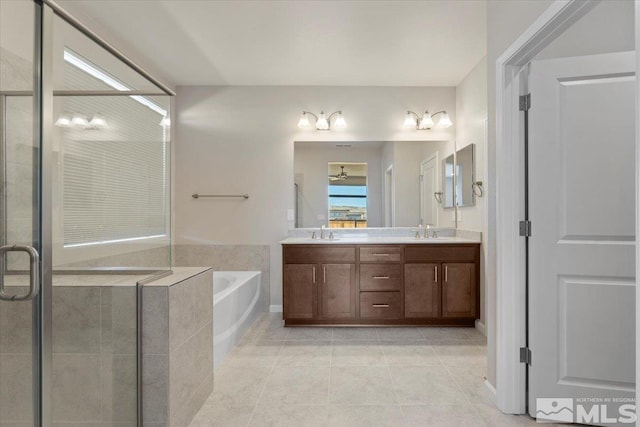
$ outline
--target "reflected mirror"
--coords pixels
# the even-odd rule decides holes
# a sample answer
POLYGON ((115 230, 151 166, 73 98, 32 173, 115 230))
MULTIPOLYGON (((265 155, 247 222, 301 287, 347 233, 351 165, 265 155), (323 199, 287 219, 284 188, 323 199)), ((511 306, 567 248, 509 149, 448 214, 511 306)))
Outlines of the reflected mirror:
POLYGON ((445 213, 444 200, 443 159, 450 156, 452 160, 455 147, 452 141, 373 141, 369 142, 294 142, 294 211, 295 226, 299 228, 317 228, 323 225, 336 228, 389 227, 415 227, 419 224, 430 224, 441 227, 455 227, 454 216, 445 213))
POLYGON ((457 206, 462 207, 475 206, 475 195, 473 189, 473 184, 475 181, 475 144, 470 144, 456 152, 456 202, 457 206))

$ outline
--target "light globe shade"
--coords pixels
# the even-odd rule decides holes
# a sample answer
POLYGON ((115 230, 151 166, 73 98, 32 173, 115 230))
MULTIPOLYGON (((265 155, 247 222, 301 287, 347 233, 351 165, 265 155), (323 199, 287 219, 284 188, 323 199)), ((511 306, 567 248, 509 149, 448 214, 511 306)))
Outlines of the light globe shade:
POLYGON ((329 128, 329 124, 327 119, 324 113, 322 112, 321 112, 318 117, 317 121, 316 122, 316 129, 319 130, 328 130, 329 128))
POLYGON ((335 120, 334 124, 334 128, 339 129, 345 129, 347 125, 345 120, 342 114, 342 112, 339 112, 335 120))
POLYGON ((417 123, 415 116, 409 111, 408 111, 405 117, 404 124, 404 126, 409 127, 416 127, 417 123))
POLYGON ((449 116, 445 111, 439 121, 438 126, 444 128, 448 128, 453 125, 452 121, 451 121, 449 116))
POLYGON ((302 129, 308 128, 310 125, 307 114, 304 112, 303 112, 300 118, 298 123, 298 127, 302 129))
POLYGON ((419 124, 419 129, 429 129, 433 127, 434 123, 432 118, 428 111, 425 111, 419 124))
POLYGON ((55 126, 62 127, 68 127, 72 126, 72 118, 73 118, 72 114, 68 113, 63 113, 65 114, 60 115, 58 119, 56 120, 55 125, 55 126))
POLYGON ((70 123, 74 126, 83 127, 89 127, 89 123, 85 115, 75 113, 70 123))
POLYGON ((100 114, 95 114, 89 123, 89 126, 93 128, 102 129, 107 128, 108 126, 106 119, 100 114))

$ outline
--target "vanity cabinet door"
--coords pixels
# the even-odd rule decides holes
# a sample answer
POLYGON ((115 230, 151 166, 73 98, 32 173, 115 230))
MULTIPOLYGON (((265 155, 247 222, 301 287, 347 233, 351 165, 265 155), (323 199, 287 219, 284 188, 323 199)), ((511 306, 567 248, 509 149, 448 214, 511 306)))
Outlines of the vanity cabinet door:
POLYGON ((322 264, 319 273, 320 299, 320 314, 323 319, 354 319, 356 316, 356 264, 322 264))
POLYGON ((405 318, 431 318, 439 316, 440 299, 439 286, 441 265, 437 263, 410 263, 404 265, 404 274, 405 318))
POLYGON ((473 263, 445 263, 443 266, 443 284, 442 288, 443 296, 443 317, 454 318, 476 318, 476 265, 473 263))
POLYGON ((317 274, 318 266, 315 264, 285 264, 283 271, 283 313, 285 319, 312 319, 316 317, 317 305, 317 274))

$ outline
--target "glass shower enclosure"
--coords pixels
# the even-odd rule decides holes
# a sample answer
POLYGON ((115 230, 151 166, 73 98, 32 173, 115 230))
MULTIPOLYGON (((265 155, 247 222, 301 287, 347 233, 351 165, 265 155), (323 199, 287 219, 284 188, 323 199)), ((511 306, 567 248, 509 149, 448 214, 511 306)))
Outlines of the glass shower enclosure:
POLYGON ((171 270, 170 192, 170 100, 174 94, 51 1, 6 0, 0 1, 0 426, 17 425, 50 426, 54 424, 140 426, 142 421, 140 337, 140 285, 171 270))

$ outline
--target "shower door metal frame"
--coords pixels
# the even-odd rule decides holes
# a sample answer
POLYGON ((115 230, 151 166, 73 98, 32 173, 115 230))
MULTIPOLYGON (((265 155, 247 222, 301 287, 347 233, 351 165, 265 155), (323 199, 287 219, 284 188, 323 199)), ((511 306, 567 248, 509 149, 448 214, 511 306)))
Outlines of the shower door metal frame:
MULTIPOLYGON (((134 62, 88 28, 51 0, 33 0, 35 10, 33 91, 8 91, 0 93, 0 163, 0 184, 6 189, 6 99, 12 96, 33 96, 33 117, 34 162, 33 171, 33 242, 40 255, 39 269, 40 289, 32 304, 33 361, 32 365, 33 387, 33 424, 38 427, 49 427, 53 425, 52 385, 52 293, 52 246, 53 143, 53 96, 73 96, 78 94, 73 91, 53 91, 53 44, 54 16, 59 17, 134 70, 158 88, 162 93, 150 91, 126 91, 127 95, 164 95, 175 96, 175 92, 157 80, 134 62)), ((0 244, 6 244, 6 229, 7 225, 6 198, 0 199, 0 225, 3 229, 0 238, 0 244)), ((142 422, 140 389, 138 390, 138 426, 142 422)), ((0 259, 0 274, 4 274, 7 266, 0 259)), ((105 96, 110 94, 98 90, 94 95, 105 96)), ((122 96, 123 92, 111 94, 122 96)), ((142 385, 139 377, 138 388, 142 385)))
MULTIPOLYGON (((2 230, 0 237, 0 246, 12 243, 7 241, 8 220, 7 187, 7 99, 13 97, 31 97, 33 101, 33 132, 32 139, 33 145, 32 184, 32 249, 41 257, 34 264, 37 270, 38 290, 34 297, 30 297, 32 308, 32 356, 31 371, 32 393, 32 419, 34 426, 51 426, 51 345, 51 334, 46 332, 43 326, 48 322, 50 328, 51 304, 44 304, 50 297, 42 285, 51 279, 51 238, 47 249, 43 231, 51 228, 44 213, 51 210, 51 189, 47 192, 44 185, 50 185, 50 179, 44 179, 45 175, 51 176, 50 153, 46 153, 45 141, 50 144, 50 130, 45 130, 43 125, 47 111, 44 107, 46 96, 45 86, 50 84, 50 76, 46 77, 43 68, 46 61, 51 59, 50 38, 43 37, 46 30, 45 21, 52 22, 51 17, 47 18, 42 2, 35 0, 34 5, 33 91, 9 91, 0 93, 0 184, 3 190, 0 200, 0 226, 2 230)), ((0 274, 3 280, 8 268, 3 255, 0 260, 0 274)), ((48 113, 51 117, 51 109, 48 113)))

